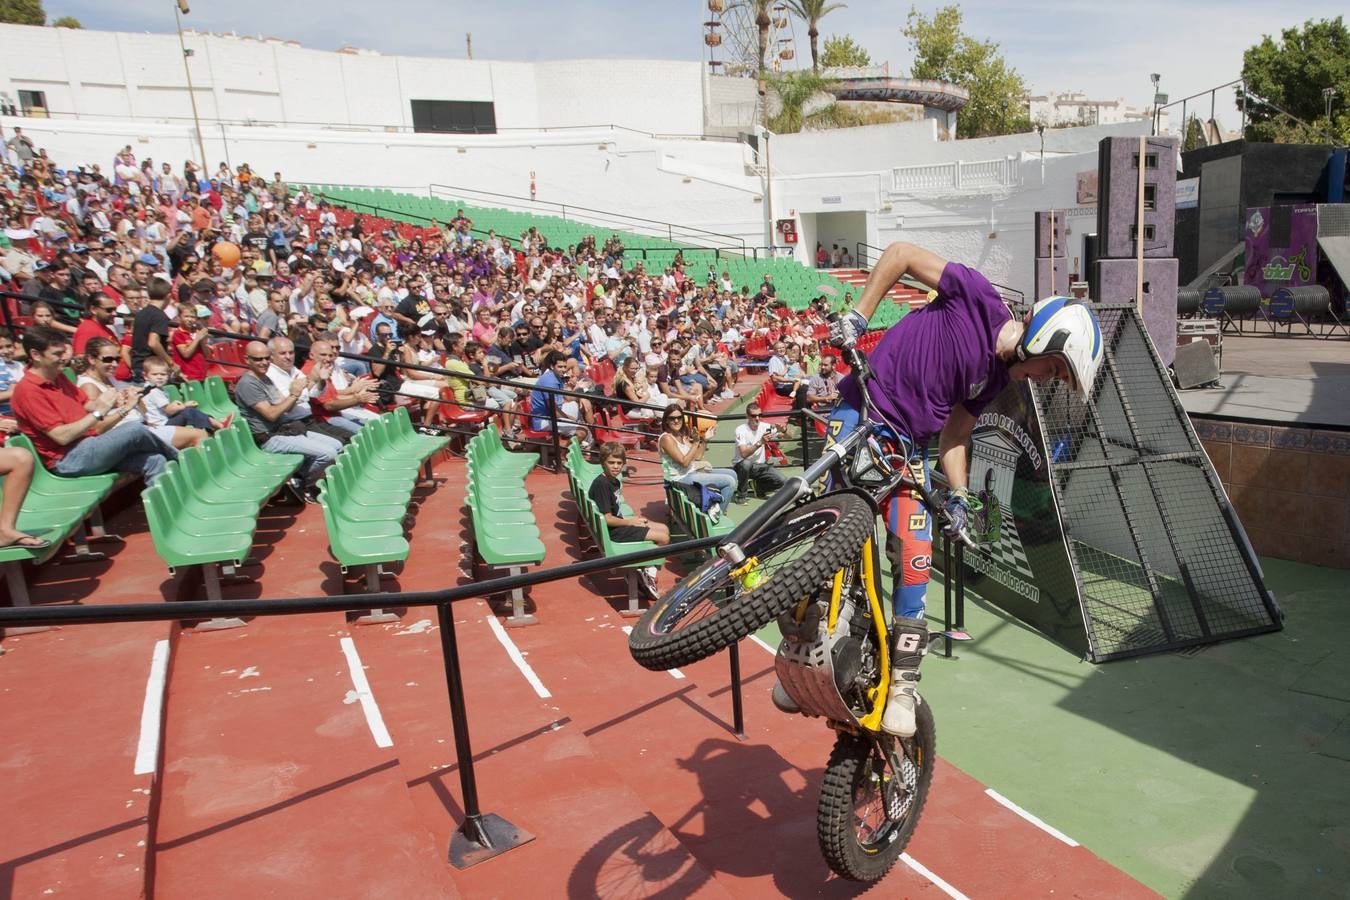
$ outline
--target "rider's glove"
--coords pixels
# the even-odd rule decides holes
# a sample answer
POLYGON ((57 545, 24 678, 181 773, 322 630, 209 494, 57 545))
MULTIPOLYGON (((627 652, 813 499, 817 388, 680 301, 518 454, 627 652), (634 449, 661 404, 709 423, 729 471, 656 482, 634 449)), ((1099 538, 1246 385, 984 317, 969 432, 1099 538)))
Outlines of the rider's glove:
POLYGON ((945 512, 948 520, 944 527, 944 531, 948 537, 954 540, 960 538, 967 527, 969 519, 969 493, 964 489, 959 489, 949 494, 944 506, 945 512))
POLYGON ((834 346, 840 348, 851 347, 867 329, 867 319, 856 311, 849 311, 843 315, 835 318, 829 324, 829 342, 834 346))

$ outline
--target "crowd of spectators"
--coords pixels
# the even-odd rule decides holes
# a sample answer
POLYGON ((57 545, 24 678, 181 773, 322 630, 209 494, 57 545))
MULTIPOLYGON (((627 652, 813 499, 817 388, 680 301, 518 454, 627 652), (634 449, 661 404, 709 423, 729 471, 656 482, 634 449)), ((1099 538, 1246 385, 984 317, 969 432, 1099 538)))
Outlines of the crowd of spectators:
POLYGON ((790 314, 767 273, 757 290, 736 289, 727 273, 686 265, 679 255, 671 265, 651 272, 614 237, 559 248, 535 227, 515 237, 475 231, 468 215, 415 230, 339 211, 303 187, 223 163, 214 171, 138 158, 127 145, 103 168, 99 163, 62 167, 16 128, 0 182, 0 288, 22 296, 4 301, 25 328, 18 353, 15 334, 0 335, 0 433, 27 433, 48 465, 66 474, 115 469, 154 479, 167 459, 221 425, 189 407, 171 405, 161 387, 169 381, 203 379, 216 344, 249 337, 235 399, 261 447, 305 454, 310 486, 354 430, 402 397, 423 405, 428 422, 447 404, 489 409, 507 436, 546 425, 552 401, 535 386, 567 388, 594 396, 558 402, 563 429, 587 441, 604 393, 653 408, 630 410, 628 419, 654 419, 670 409, 704 410, 735 397, 744 342, 773 330, 784 348, 771 363, 775 385, 808 404, 806 383, 821 363, 815 336, 829 309, 823 296, 803 314, 790 314), (493 377, 504 383, 486 385, 455 374, 493 377), (596 371, 612 373, 610 384, 596 384, 596 371), (79 387, 62 373, 73 366, 79 387))

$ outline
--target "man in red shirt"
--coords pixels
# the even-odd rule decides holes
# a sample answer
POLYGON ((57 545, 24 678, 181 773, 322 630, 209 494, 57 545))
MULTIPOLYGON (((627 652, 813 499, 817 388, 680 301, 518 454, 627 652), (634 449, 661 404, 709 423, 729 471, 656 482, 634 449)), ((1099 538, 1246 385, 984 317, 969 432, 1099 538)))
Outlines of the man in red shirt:
POLYGON ((88 309, 89 316, 81 320, 75 331, 72 341, 74 356, 79 357, 84 355, 87 343, 94 338, 104 338, 120 344, 120 339, 111 327, 117 310, 118 302, 105 294, 97 294, 90 298, 88 309))
POLYGON ((164 470, 168 456, 176 456, 176 451, 160 442, 146 427, 134 422, 117 427, 139 400, 139 392, 133 389, 105 392, 99 399, 88 402, 62 372, 70 357, 70 345, 64 333, 40 326, 26 330, 22 343, 30 368, 16 386, 10 402, 21 431, 30 438, 46 466, 60 476, 99 475, 113 470, 142 475, 149 486, 164 470))

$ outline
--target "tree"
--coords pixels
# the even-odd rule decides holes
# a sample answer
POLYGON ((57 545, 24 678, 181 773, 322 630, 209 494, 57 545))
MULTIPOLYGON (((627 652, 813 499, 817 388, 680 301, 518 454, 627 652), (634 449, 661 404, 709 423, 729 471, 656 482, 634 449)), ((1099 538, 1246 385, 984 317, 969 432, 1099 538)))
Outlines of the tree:
POLYGON ((1023 99, 1027 89, 1023 77, 1005 61, 996 42, 975 39, 962 31, 963 15, 958 5, 942 6, 929 19, 912 7, 902 32, 909 40, 915 56, 911 74, 914 78, 946 81, 965 88, 970 92, 970 100, 958 115, 958 138, 981 137, 1029 131, 1031 127, 1023 99))
POLYGON ((62 16, 51 23, 52 27, 75 29, 82 29, 82 23, 77 19, 71 16, 62 16))
POLYGON ((820 19, 832 12, 846 7, 847 4, 825 0, 787 0, 787 5, 790 11, 808 23, 808 33, 812 62, 812 70, 819 72, 818 41, 819 34, 818 25, 820 19))
POLYGON ((1334 19, 1309 20, 1300 28, 1289 28, 1282 31, 1278 42, 1269 35, 1245 51, 1243 61, 1244 86, 1236 93, 1239 109, 1245 102, 1248 124, 1245 136, 1252 141, 1327 143, 1328 136, 1317 132, 1331 132, 1342 144, 1350 140, 1350 115, 1346 105, 1350 97, 1350 32, 1339 16, 1334 19), (1329 118, 1323 90, 1333 88, 1332 113, 1329 118))
POLYGON ((1188 118, 1185 125, 1184 137, 1182 143, 1182 151, 1186 152, 1207 145, 1202 124, 1198 117, 1192 114, 1188 118))
POLYGON ((46 21, 46 13, 42 6, 41 0, 0 0, 0 22, 4 23, 43 26, 46 21))
POLYGON ((863 47, 855 42, 848 34, 840 36, 831 36, 826 38, 821 56, 820 63, 825 68, 840 67, 865 67, 871 65, 870 55, 863 47))

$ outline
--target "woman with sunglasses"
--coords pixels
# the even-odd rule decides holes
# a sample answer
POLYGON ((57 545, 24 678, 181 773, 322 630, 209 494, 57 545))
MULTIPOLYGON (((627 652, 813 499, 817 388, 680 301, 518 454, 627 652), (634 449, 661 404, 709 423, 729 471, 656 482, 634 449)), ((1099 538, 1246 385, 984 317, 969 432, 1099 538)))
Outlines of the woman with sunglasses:
POLYGON ((658 442, 665 480, 682 484, 694 484, 714 488, 720 492, 719 515, 725 515, 732 501, 738 481, 736 473, 731 469, 715 468, 704 458, 709 441, 715 434, 715 426, 710 426, 705 433, 699 434, 687 424, 689 420, 683 410, 673 407, 665 410, 662 417, 663 432, 658 442))
MULTIPOLYGON (((114 375, 122 358, 119 345, 105 338, 93 338, 86 345, 86 370, 78 378, 76 385, 89 401, 95 401, 108 392, 133 392, 135 388, 116 381, 114 375)), ((147 426, 142 405, 138 403, 131 409, 115 427, 137 427, 146 428, 162 442, 176 450, 196 446, 209 436, 204 429, 171 425, 147 426)))

